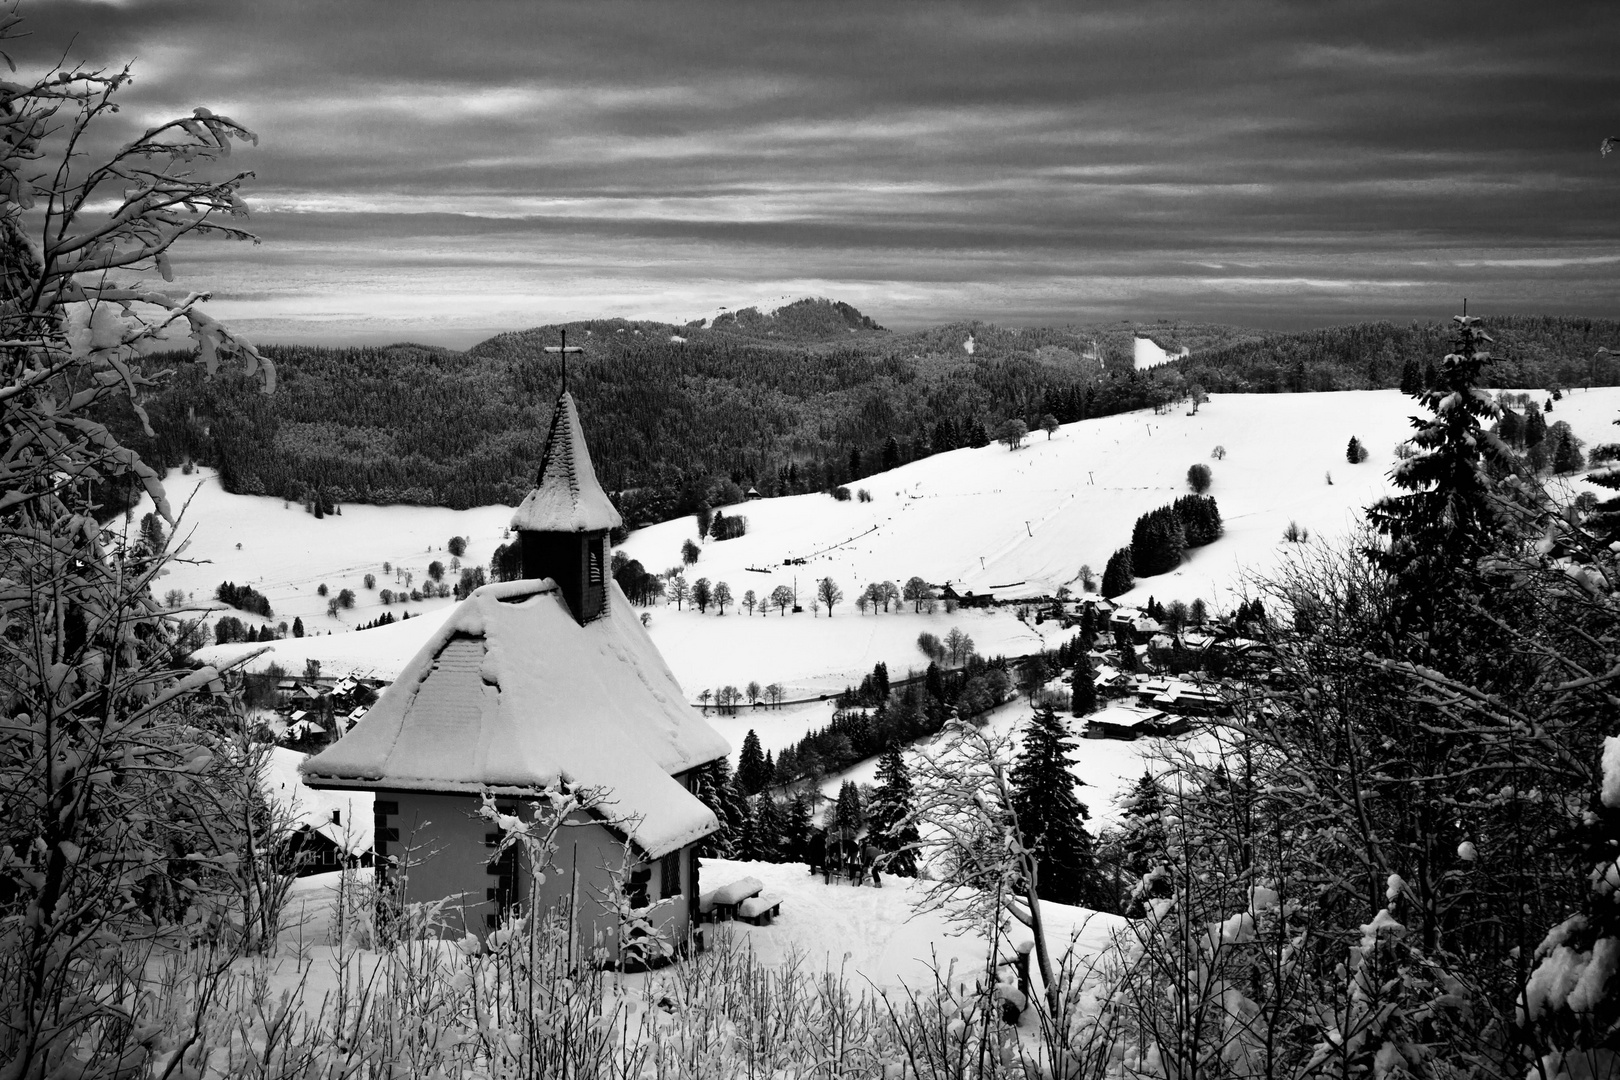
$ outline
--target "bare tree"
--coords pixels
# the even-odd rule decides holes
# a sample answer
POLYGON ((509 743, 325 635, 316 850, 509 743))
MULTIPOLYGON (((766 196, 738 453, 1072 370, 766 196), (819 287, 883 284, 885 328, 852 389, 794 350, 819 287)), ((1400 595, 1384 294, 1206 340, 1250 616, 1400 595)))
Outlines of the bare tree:
POLYGON ((834 606, 844 599, 844 594, 836 582, 830 576, 823 578, 818 582, 816 596, 825 607, 831 618, 834 606))
POLYGON ((924 906, 940 911, 964 930, 981 930, 990 943, 989 984, 993 986, 996 963, 1014 921, 1027 928, 1034 939, 1034 953, 1050 1011, 1057 1013, 1059 984, 1055 976, 1042 918, 1037 857, 1023 844, 1011 779, 1012 746, 1010 733, 980 728, 953 716, 939 741, 920 752, 912 773, 915 790, 913 809, 902 822, 919 827, 923 836, 918 845, 936 876, 924 894, 924 906))

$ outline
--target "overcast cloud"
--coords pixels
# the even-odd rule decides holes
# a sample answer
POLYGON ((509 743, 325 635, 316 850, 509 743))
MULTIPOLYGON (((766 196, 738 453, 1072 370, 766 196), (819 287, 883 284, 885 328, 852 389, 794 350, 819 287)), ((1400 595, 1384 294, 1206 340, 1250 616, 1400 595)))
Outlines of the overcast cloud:
POLYGON ((416 340, 464 346, 494 331, 593 315, 685 320, 781 293, 844 298, 893 328, 979 317, 1012 325, 1171 317, 1291 328, 1371 318, 1443 318, 1459 309, 1620 316, 1620 157, 1599 158, 1599 140, 1620 133, 1620 3, 1432 3, 776 3, 289 0, 100 3, 23 1, 31 37, 12 54, 27 69, 63 53, 86 64, 135 63, 121 123, 142 126, 202 104, 246 124, 262 137, 236 160, 258 174, 246 191, 262 246, 195 243, 175 260, 181 283, 213 288, 216 312, 261 340, 416 340))

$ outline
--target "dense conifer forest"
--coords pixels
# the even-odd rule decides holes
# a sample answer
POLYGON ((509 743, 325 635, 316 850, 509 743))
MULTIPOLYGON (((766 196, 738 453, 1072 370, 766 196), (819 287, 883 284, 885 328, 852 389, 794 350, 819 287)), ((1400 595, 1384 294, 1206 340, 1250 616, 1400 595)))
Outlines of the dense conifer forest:
MULTIPOLYGON (((1419 378, 1445 350, 1442 326, 1374 323, 1287 334, 1172 323, 1028 329, 965 322, 906 334, 890 333, 848 305, 805 300, 768 317, 746 309, 717 319, 719 329, 603 319, 498 335, 463 352, 407 344, 366 348, 266 347, 279 372, 279 392, 266 397, 248 377, 206 377, 177 357, 152 357, 151 364, 180 370, 147 404, 154 435, 143 434, 133 414, 108 415, 115 429, 155 465, 198 463, 218 468, 229 491, 332 503, 412 503, 459 508, 520 500, 532 481, 562 370, 544 346, 557 344, 562 329, 586 351, 570 360, 569 384, 582 402, 598 473, 633 526, 740 500, 750 486, 769 496, 829 488, 945 449, 986 444, 1002 420, 1021 417, 1033 431, 1048 417, 1063 423, 1177 401, 1195 384, 1210 392, 1286 392, 1393 387, 1419 378), (1134 371, 1131 342, 1138 333, 1191 356, 1146 372, 1134 371)), ((1616 362, 1602 348, 1620 349, 1620 323, 1586 319, 1506 317, 1484 323, 1498 341, 1503 385, 1552 388, 1615 382, 1616 362)))

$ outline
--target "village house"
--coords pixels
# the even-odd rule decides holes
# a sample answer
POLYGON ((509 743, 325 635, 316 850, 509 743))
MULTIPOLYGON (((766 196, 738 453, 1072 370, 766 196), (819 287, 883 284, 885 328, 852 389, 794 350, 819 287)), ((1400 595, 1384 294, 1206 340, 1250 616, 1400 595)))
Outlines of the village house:
POLYGON ((572 912, 581 946, 602 945, 608 962, 637 959, 621 952, 616 896, 627 898, 671 946, 683 944, 695 918, 698 868, 694 845, 719 827, 715 816, 694 792, 694 770, 728 753, 727 743, 686 705, 684 693, 609 573, 608 534, 622 522, 594 475, 574 400, 565 388, 556 404, 536 486, 512 517, 522 558, 522 580, 485 585, 463 600, 348 735, 304 763, 301 770, 311 788, 354 788, 374 793, 376 864, 394 875, 407 903, 445 900, 442 932, 483 932, 514 904, 572 912), (507 813, 530 816, 530 797, 558 784, 576 792, 600 792, 601 806, 570 818, 552 865, 534 874, 511 848, 492 859, 501 833, 477 812, 486 793, 507 813))

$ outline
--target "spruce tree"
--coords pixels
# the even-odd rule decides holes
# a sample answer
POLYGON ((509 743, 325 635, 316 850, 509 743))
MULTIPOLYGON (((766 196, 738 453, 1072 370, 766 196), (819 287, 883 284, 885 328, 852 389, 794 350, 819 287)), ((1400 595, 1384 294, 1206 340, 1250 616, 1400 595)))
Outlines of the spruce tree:
POLYGON ((1162 793, 1152 777, 1145 773, 1120 803, 1121 837, 1119 847, 1122 906, 1128 916, 1139 917, 1144 913, 1143 900, 1169 894, 1170 880, 1143 882, 1146 878, 1169 859, 1162 793))
POLYGON ((1415 432, 1410 441, 1421 452, 1397 463, 1391 475, 1393 483, 1408 494, 1387 497, 1368 509, 1368 519, 1387 543, 1368 552, 1374 563, 1397 578, 1411 626, 1432 629, 1435 604, 1446 595, 1455 596, 1500 531, 1501 523, 1492 502, 1484 462, 1487 457, 1507 457, 1499 438, 1485 430, 1482 423, 1497 413, 1496 403, 1479 389, 1485 368, 1492 358, 1485 347, 1492 341, 1477 325, 1478 318, 1458 315, 1453 347, 1418 400, 1434 415, 1411 419, 1415 432))
POLYGON ((1541 409, 1532 404, 1527 409, 1523 420, 1521 437, 1523 446, 1528 450, 1537 447, 1544 441, 1547 431, 1545 420, 1541 409))
POLYGON ((737 783, 745 795, 754 795, 764 786, 764 756, 759 738, 755 730, 751 729, 746 734, 740 753, 736 774, 737 783))
POLYGON ((735 857, 736 840, 744 818, 744 803, 735 786, 727 758, 721 757, 699 768, 695 773, 694 793, 716 816, 719 822, 719 829, 699 842, 697 852, 700 856, 728 858, 735 857))
POLYGON ((878 786, 867 809, 867 823, 875 845, 885 852, 895 853, 885 864, 891 873, 901 876, 916 876, 916 851, 914 846, 920 839, 916 825, 903 823, 903 819, 913 811, 913 788, 909 770, 899 746, 893 746, 880 757, 877 773, 878 786))
POLYGON ((1409 358, 1403 364, 1399 387, 1400 392, 1407 396, 1415 396, 1422 391, 1420 370, 1415 359, 1409 358))
POLYGON ((1038 891, 1041 898, 1068 905, 1094 904, 1097 898, 1095 864, 1091 838, 1083 824, 1089 812, 1075 795, 1070 753, 1074 746, 1063 724, 1050 706, 1041 706, 1023 731, 1023 747, 1009 777, 1013 790, 1012 800, 1025 846, 1035 853, 1039 869, 1038 891))
POLYGON ((753 858, 764 861, 777 862, 784 861, 786 857, 784 838, 787 821, 783 808, 765 791, 755 798, 753 810, 755 821, 753 858))
POLYGON ((1101 591, 1103 596, 1110 599, 1129 591, 1135 584, 1131 549, 1122 547, 1111 555, 1106 565, 1101 584, 1101 591))
POLYGON ((858 833, 863 822, 863 810, 858 789, 853 781, 845 780, 841 786, 833 816, 833 827, 845 832, 847 836, 852 837, 858 833))
POLYGON ((302 638, 305 634, 305 628, 300 617, 295 617, 292 627, 292 636, 296 638, 302 638))
POLYGON ((749 861, 761 860, 759 841, 758 818, 753 802, 743 795, 739 785, 733 780, 732 789, 740 806, 739 820, 736 831, 732 857, 737 859, 749 861))
POLYGON ((797 859, 802 857, 812 824, 812 815, 808 796, 802 792, 792 798, 787 807, 782 832, 784 852, 790 859, 797 859))
POLYGON ((1081 657, 1076 664, 1073 677, 1072 702, 1072 713, 1076 716, 1087 716, 1097 708, 1097 696, 1094 677, 1089 662, 1085 657, 1081 657))

